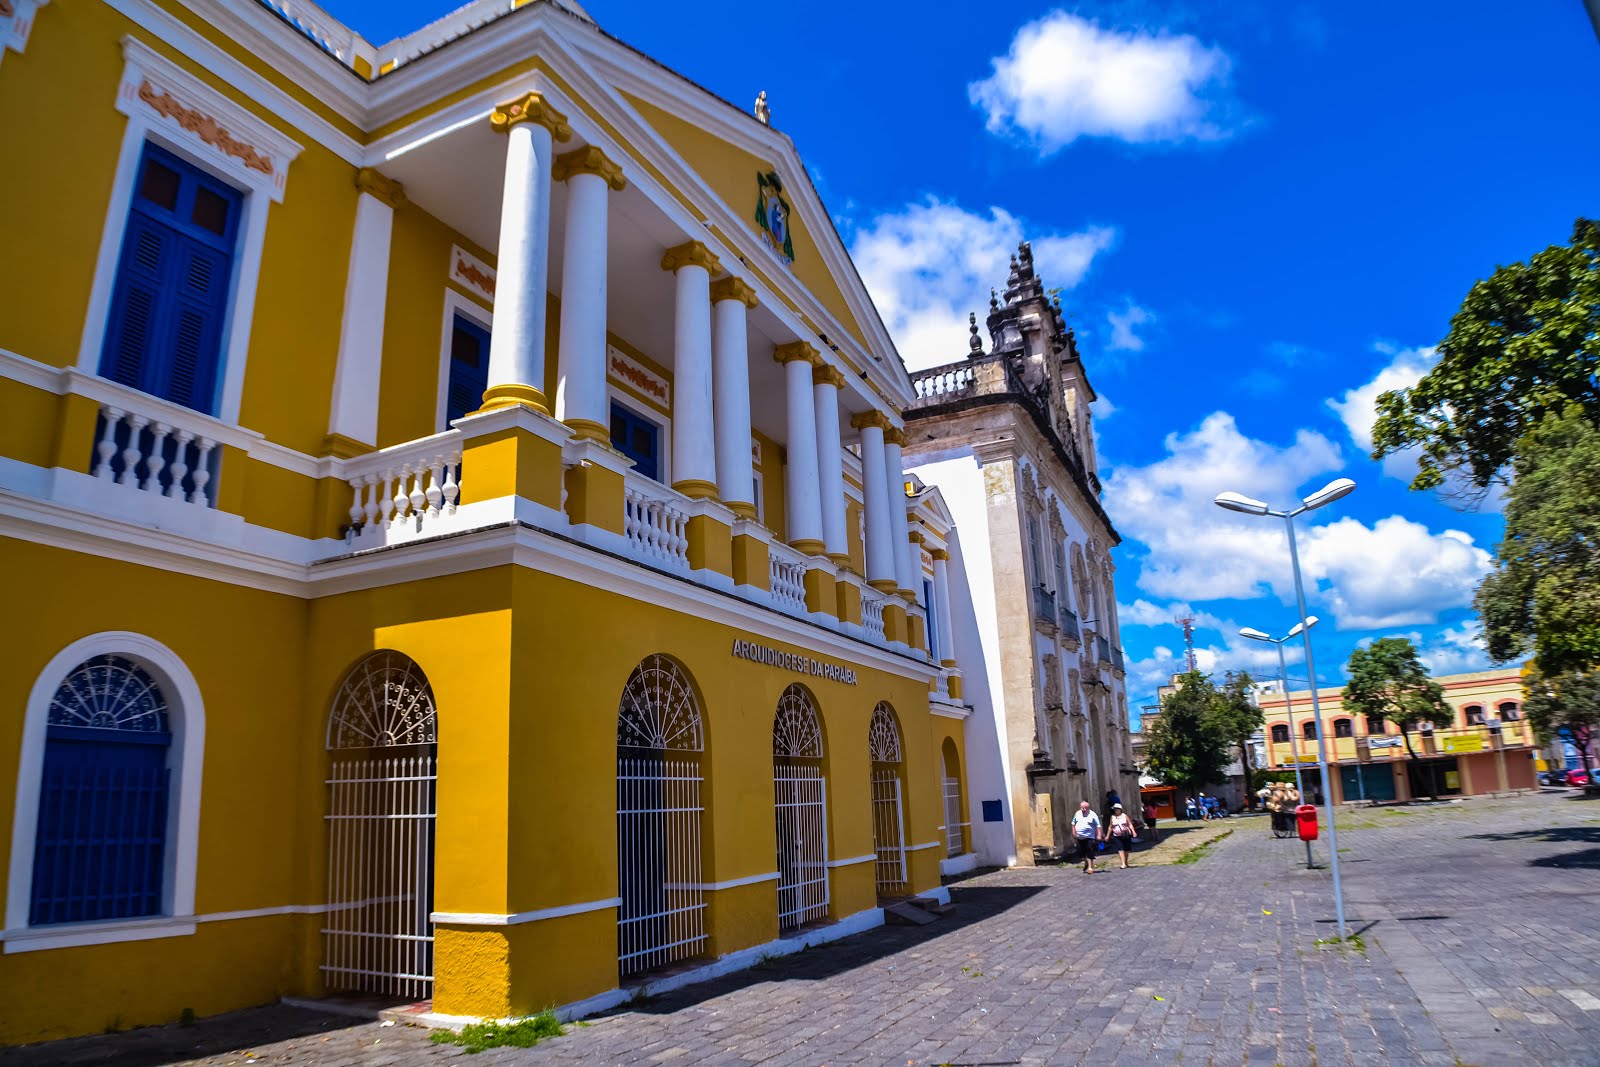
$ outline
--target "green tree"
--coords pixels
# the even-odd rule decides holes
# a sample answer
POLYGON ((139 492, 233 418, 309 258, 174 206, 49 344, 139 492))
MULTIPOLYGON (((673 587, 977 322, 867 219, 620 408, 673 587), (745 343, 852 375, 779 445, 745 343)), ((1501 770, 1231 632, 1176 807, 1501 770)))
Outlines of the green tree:
MULTIPOLYGON (((1424 723, 1445 727, 1454 721, 1454 712, 1444 701, 1442 687, 1430 677, 1411 640, 1401 637, 1378 638, 1367 648, 1356 648, 1352 652, 1346 668, 1351 680, 1343 690, 1344 710, 1367 715, 1371 719, 1393 722, 1400 728, 1412 768, 1417 769, 1417 755, 1411 742, 1411 732, 1424 723)), ((1426 776, 1430 795, 1437 800, 1437 784, 1432 773, 1426 776)))
POLYGON ((1180 676, 1176 689, 1161 701, 1161 714, 1146 727, 1146 763, 1150 774, 1162 782, 1191 793, 1221 779, 1228 760, 1228 739, 1220 729, 1216 719, 1217 689, 1208 676, 1197 670, 1180 676))
POLYGON ((1386 392, 1378 398, 1372 450, 1374 459, 1415 445, 1420 449, 1419 468, 1411 488, 1421 490, 1439 487, 1451 473, 1481 492, 1504 477, 1522 438, 1548 414, 1559 413, 1575 403, 1590 422, 1600 424, 1600 343, 1600 222, 1579 218, 1567 246, 1552 246, 1522 262, 1504 266, 1472 287, 1440 344, 1436 365, 1411 389, 1386 392))
POLYGON ((1474 600, 1484 623, 1489 654, 1499 662, 1533 654, 1543 672, 1555 677, 1600 669, 1600 431, 1575 405, 1561 415, 1549 417, 1525 437, 1515 461, 1515 475, 1506 497, 1504 537, 1497 548, 1495 568, 1481 583, 1474 600))
POLYGON ((1592 745, 1600 736, 1600 672, 1545 677, 1537 668, 1525 672, 1526 699, 1524 710, 1530 724, 1542 742, 1559 737, 1571 742, 1578 751, 1585 769, 1590 769, 1592 745))
POLYGON ((1261 709, 1251 698, 1255 682, 1247 672, 1229 672, 1225 677, 1224 685, 1216 690, 1211 713, 1212 720, 1218 730, 1229 743, 1237 747, 1248 795, 1247 800, 1249 807, 1253 809, 1256 802, 1250 758, 1250 738, 1262 727, 1264 719, 1261 709))

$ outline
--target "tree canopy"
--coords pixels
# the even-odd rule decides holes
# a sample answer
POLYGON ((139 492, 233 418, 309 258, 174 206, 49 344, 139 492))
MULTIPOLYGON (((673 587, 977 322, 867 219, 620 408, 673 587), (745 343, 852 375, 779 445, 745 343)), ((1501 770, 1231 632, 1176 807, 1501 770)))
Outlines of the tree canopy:
POLYGON ((1187 792, 1221 780, 1228 761, 1229 740, 1220 727, 1215 712, 1219 693, 1208 676, 1196 670, 1180 676, 1176 689, 1162 700, 1160 715, 1147 724, 1146 761, 1149 773, 1162 782, 1187 792))
POLYGON ((1396 724, 1400 728, 1410 760, 1416 759, 1409 731, 1421 722, 1444 727, 1454 722, 1454 712, 1444 700, 1442 686, 1431 678, 1412 641, 1401 636, 1375 639, 1366 649, 1358 647, 1352 651, 1347 668, 1350 680, 1343 692, 1344 710, 1396 724))
POLYGON ((1524 710, 1530 724, 1539 738, 1545 741, 1562 736, 1577 747, 1585 767, 1589 767, 1592 742, 1600 736, 1600 672, 1569 675, 1546 676, 1536 669, 1531 669, 1525 673, 1524 685, 1527 693, 1524 710))
POLYGON ((1546 416, 1576 405, 1591 423, 1600 424, 1600 340, 1600 222, 1579 218, 1568 245, 1554 245, 1520 263, 1503 266, 1473 286, 1439 345, 1436 365, 1411 389, 1386 392, 1379 397, 1373 435, 1373 459, 1417 445, 1420 465, 1411 487, 1423 491, 1443 485, 1447 474, 1459 475, 1479 491, 1504 478, 1520 440, 1546 416))
MULTIPOLYGON (((1261 709, 1251 696, 1255 683, 1247 672, 1229 672, 1222 687, 1215 689, 1211 712, 1212 721, 1229 744, 1237 747, 1246 783, 1252 782, 1252 767, 1250 761, 1250 738, 1263 726, 1264 718, 1261 709)), ((1254 790, 1248 790, 1249 804, 1254 807, 1254 790)))
POLYGON ((1550 417, 1525 437, 1514 464, 1515 476, 1507 493, 1504 536, 1496 551, 1495 569, 1481 583, 1474 602, 1484 622, 1486 643, 1491 657, 1500 662, 1532 653, 1545 675, 1554 676, 1600 670, 1600 431, 1575 404, 1559 416, 1550 417))

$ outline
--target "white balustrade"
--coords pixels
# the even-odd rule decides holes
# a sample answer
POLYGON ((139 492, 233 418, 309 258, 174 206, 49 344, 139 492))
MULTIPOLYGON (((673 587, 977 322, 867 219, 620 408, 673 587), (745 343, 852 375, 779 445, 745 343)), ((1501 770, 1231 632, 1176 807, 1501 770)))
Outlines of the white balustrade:
POLYGON ((118 485, 159 497, 209 508, 215 506, 212 464, 217 442, 204 434, 109 403, 102 403, 92 476, 105 483, 118 485))
POLYGON ((865 636, 876 643, 885 643, 883 615, 886 599, 883 595, 870 587, 864 587, 862 591, 862 625, 865 636))
POLYGON ((625 476, 624 535, 630 547, 642 562, 679 568, 688 568, 687 514, 677 502, 681 497, 659 484, 631 473, 625 476))
POLYGON ((773 605, 779 609, 803 616, 807 614, 804 584, 806 570, 805 557, 775 542, 769 548, 770 588, 773 605))
POLYGON ((382 544, 416 535, 429 536, 445 532, 457 510, 460 493, 462 454, 459 431, 453 430, 425 439, 370 454, 347 462, 345 474, 351 493, 348 533, 351 542, 358 545, 382 544))
POLYGON ((961 365, 951 368, 936 368, 916 375, 912 381, 918 398, 927 399, 942 397, 957 397, 971 390, 976 382, 976 369, 969 365, 961 365))

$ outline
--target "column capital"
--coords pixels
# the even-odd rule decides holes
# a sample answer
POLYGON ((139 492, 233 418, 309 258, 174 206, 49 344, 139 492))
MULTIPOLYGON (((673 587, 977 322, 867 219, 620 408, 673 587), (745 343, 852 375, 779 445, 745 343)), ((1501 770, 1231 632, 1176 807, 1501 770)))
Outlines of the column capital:
POLYGON ((909 441, 907 436, 903 429, 898 428, 891 426, 885 428, 884 435, 885 443, 889 445, 897 445, 903 447, 907 445, 909 441))
POLYGON ((933 560, 937 562, 947 562, 950 558, 947 550, 940 548, 931 548, 930 555, 933 560))
POLYGON ((909 541, 919 544, 925 544, 925 536, 919 531, 913 530, 908 533, 909 541))
POLYGON ((826 384, 839 388, 844 385, 844 378, 841 372, 832 366, 823 365, 814 367, 813 374, 813 384, 826 384))
POLYGON ((552 176, 555 181, 565 181, 575 175, 589 174, 604 178, 615 192, 626 187, 626 180, 619 165, 610 159, 600 148, 591 145, 579 148, 556 156, 553 163, 552 176))
POLYGON ((711 300, 714 304, 726 300, 738 300, 748 308, 756 307, 758 301, 755 291, 739 277, 729 276, 711 282, 710 293, 711 300))
POLYGON ((526 122, 537 124, 547 128, 556 142, 564 142, 570 139, 572 132, 565 115, 553 108, 539 92, 531 91, 518 98, 499 105, 492 111, 490 118, 491 128, 497 132, 508 132, 515 125, 526 122))
POLYGON ((355 172, 354 184, 358 191, 372 196, 392 209, 399 207, 406 199, 402 183, 387 177, 374 168, 362 167, 355 172))
POLYGON ((801 341, 793 341, 775 347, 773 354, 776 363, 785 364, 796 361, 804 361, 815 367, 820 361, 820 356, 817 350, 807 342, 801 341))
POLYGON ((675 273, 683 267, 692 265, 702 267, 711 275, 720 271, 720 261, 702 242, 692 240, 669 249, 664 253, 660 263, 661 269, 675 273))
POLYGON ((892 427, 888 417, 880 411, 874 410, 852 415, 850 422, 852 427, 859 430, 871 427, 887 430, 892 427))

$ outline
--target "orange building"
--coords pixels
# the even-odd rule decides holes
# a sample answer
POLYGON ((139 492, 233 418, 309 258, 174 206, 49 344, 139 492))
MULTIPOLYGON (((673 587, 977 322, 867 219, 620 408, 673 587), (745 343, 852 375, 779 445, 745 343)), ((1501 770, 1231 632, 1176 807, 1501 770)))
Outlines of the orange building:
MULTIPOLYGON (((1536 788, 1537 747, 1532 728, 1523 717, 1524 692, 1519 669, 1509 668, 1437 677, 1457 718, 1449 727, 1424 727, 1410 731, 1410 741, 1418 759, 1411 760, 1397 724, 1372 720, 1344 708, 1341 686, 1319 689, 1317 695, 1328 754, 1333 802, 1407 800, 1415 797, 1475 795, 1536 788)), ((1260 696, 1270 766, 1292 770, 1296 763, 1314 766, 1318 758, 1310 690, 1288 693, 1263 692, 1260 696)))

